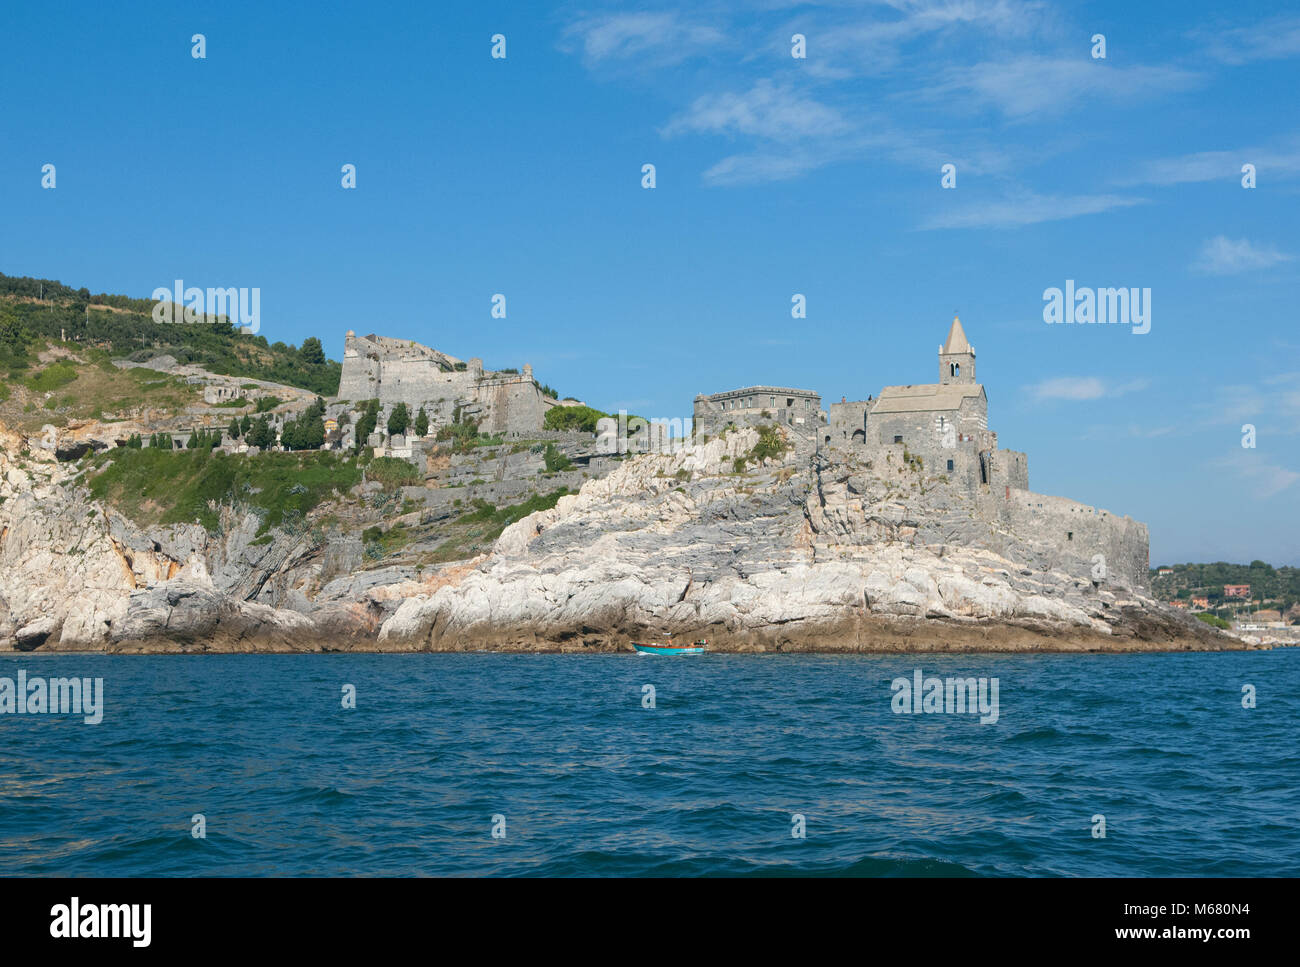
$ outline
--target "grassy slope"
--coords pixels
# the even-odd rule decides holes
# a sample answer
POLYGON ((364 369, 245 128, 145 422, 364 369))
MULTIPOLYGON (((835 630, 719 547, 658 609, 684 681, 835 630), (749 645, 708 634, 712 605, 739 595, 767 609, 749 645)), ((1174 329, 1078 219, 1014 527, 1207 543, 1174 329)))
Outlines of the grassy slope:
POLYGON ((210 530, 217 526, 217 512, 209 505, 238 500, 264 512, 261 534, 283 522, 299 519, 337 492, 343 494, 361 480, 361 472, 354 461, 342 459, 331 453, 317 451, 264 453, 252 457, 199 450, 177 451, 117 448, 92 457, 89 486, 94 496, 111 504, 129 518, 143 525, 197 521, 210 530))
POLYGON ((19 374, 0 377, 0 420, 29 434, 48 423, 59 427, 74 419, 124 419, 148 409, 163 417, 176 415, 187 406, 201 402, 199 391, 181 379, 147 369, 121 370, 111 364, 108 354, 102 350, 67 344, 55 344, 53 351, 67 354, 44 364, 35 361, 35 354, 49 347, 33 347, 33 363, 19 374))

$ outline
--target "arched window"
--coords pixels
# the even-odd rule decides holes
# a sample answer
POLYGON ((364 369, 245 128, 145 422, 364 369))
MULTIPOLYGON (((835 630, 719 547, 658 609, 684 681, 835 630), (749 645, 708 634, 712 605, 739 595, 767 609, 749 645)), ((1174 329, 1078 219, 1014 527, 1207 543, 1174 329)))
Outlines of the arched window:
POLYGON ((955 363, 950 363, 950 376, 955 377, 959 376, 960 372, 960 368, 959 364, 955 363))

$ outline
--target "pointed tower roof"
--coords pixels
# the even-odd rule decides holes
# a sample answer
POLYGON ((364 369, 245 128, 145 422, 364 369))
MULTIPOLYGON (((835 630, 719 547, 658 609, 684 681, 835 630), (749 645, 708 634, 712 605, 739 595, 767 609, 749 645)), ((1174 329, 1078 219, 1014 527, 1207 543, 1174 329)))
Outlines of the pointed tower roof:
POLYGON ((945 344, 942 350, 943 354, 966 353, 973 353, 973 349, 969 343, 958 316, 955 315, 945 344))

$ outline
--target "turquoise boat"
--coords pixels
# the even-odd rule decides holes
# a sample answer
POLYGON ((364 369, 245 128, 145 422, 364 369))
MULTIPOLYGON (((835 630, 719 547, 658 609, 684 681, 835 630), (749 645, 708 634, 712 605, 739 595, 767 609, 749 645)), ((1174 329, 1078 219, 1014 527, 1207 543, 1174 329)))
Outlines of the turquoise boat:
POLYGON ((632 642, 633 646, 639 654, 648 655, 684 655, 701 654, 705 652, 708 644, 706 639, 701 639, 689 645, 680 645, 673 643, 671 635, 665 635, 661 641, 650 643, 632 642))

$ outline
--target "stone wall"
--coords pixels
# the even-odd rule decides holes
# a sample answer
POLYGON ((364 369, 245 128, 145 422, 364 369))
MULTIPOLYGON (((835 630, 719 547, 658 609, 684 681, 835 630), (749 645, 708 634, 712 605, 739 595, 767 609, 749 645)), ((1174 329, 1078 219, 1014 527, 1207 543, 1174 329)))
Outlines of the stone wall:
POLYGON ((1148 583, 1149 559, 1149 534, 1146 525, 1127 517, 1061 497, 1042 495, 1026 490, 1006 488, 981 496, 980 509, 1035 546, 1035 552, 1052 565, 1073 574, 1092 574, 1104 581, 1144 589, 1148 583))
POLYGON ((836 445, 864 444, 866 439, 867 414, 871 405, 871 401, 843 401, 829 405, 828 411, 828 422, 821 435, 823 444, 836 445))
POLYGON ((472 359, 467 363, 415 342, 371 335, 360 337, 347 333, 338 399, 357 404, 370 399, 379 399, 384 419, 394 406, 404 402, 413 417, 423 406, 433 428, 452 424, 457 417, 478 422, 481 433, 524 435, 541 430, 546 412, 557 403, 543 395, 528 365, 522 373, 486 372, 480 359, 472 359))
POLYGON ((1009 486, 1012 490, 1029 490, 1029 483, 1026 453, 1008 450, 994 450, 986 455, 990 487, 994 492, 1003 491, 1009 486))
POLYGON ((693 420, 694 432, 698 434, 717 435, 729 424, 737 426, 756 426, 766 423, 775 423, 808 434, 823 424, 823 416, 819 395, 810 391, 783 387, 755 386, 711 395, 699 395, 694 399, 693 420))
POLYGON ((943 435, 949 426, 958 437, 972 437, 987 429, 987 408, 980 398, 966 397, 957 410, 926 410, 886 413, 871 410, 866 417, 868 439, 880 443, 894 443, 897 435, 913 452, 930 453, 940 448, 943 435))

